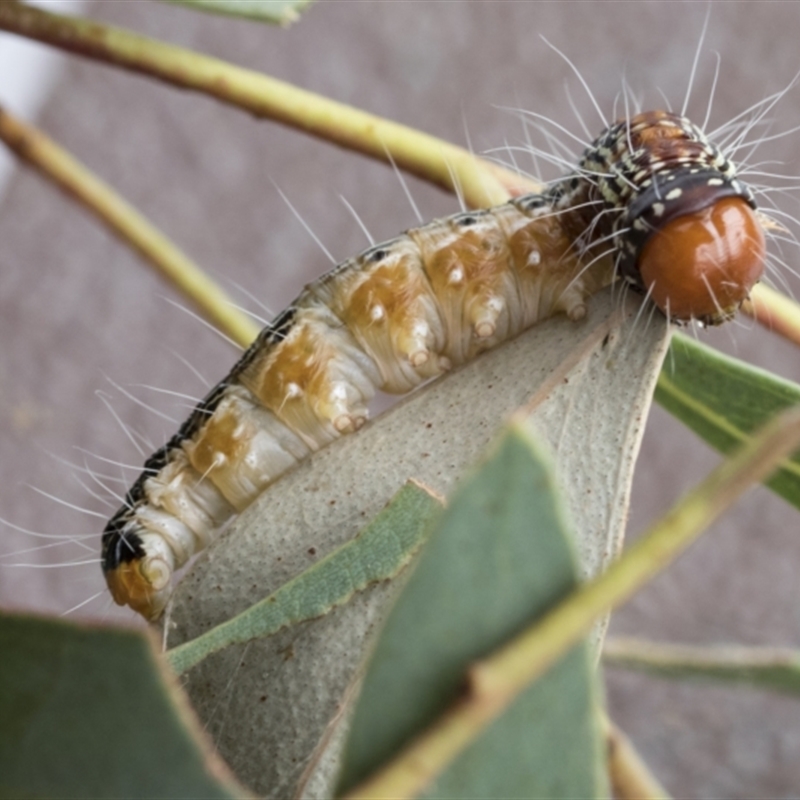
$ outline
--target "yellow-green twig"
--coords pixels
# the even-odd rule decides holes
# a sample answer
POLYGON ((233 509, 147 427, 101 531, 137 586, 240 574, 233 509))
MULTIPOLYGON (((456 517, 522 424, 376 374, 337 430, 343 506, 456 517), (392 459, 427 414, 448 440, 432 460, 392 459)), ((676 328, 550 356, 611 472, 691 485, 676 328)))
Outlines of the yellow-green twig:
MULTIPOLYGON (((382 161, 391 157, 400 168, 453 192, 457 183, 468 205, 478 207, 504 202, 509 196, 537 190, 540 186, 443 140, 315 94, 259 73, 192 51, 89 20, 50 13, 23 4, 16 0, 0 0, 0 28, 80 55, 155 77, 178 87, 203 92, 232 105, 382 161)), ((745 312, 790 340, 800 343, 800 315, 795 304, 778 293, 758 286, 753 293, 753 302, 745 304, 745 312)))
POLYGON ((49 13, 11 0, 0 0, 0 29, 35 39, 83 56, 149 75, 182 88, 203 92, 260 117, 268 118, 382 161, 388 161, 387 151, 400 168, 452 191, 456 181, 468 205, 477 207, 505 202, 510 194, 523 192, 523 180, 515 174, 475 157, 468 151, 421 132, 298 88, 260 73, 233 65, 218 59, 89 20, 49 13))
POLYGON ((149 221, 108 186, 43 133, 15 118, 0 107, 0 137, 18 156, 83 204, 101 220, 123 241, 142 254, 147 261, 169 280, 187 297, 195 303, 210 322, 243 347, 248 346, 258 334, 258 327, 250 319, 235 308, 222 290, 193 262, 152 225, 149 221))
POLYGON ((619 800, 669 800, 669 795, 641 757, 627 736, 604 714, 603 725, 605 729, 608 752, 608 766, 610 782, 614 796, 619 800))
MULTIPOLYGON (((504 202, 509 196, 538 189, 537 185, 511 172, 474 156, 466 150, 429 135, 298 88, 260 73, 182 48, 88 20, 49 13, 13 0, 0 0, 0 29, 38 40, 83 56, 149 75, 177 86, 206 93, 230 104, 385 162, 389 154, 400 168, 452 191, 458 185, 468 205, 478 207, 504 202)), ((800 344, 800 310, 791 300, 766 287, 758 286, 753 293, 753 300, 744 304, 744 311, 785 338, 800 344)))
POLYGON ((728 646, 703 647, 651 641, 633 638, 614 638, 606 641, 603 652, 603 660, 607 665, 632 669, 671 679, 695 679, 719 681, 793 694, 800 694, 800 651, 783 648, 728 646))
POLYGON ((753 288, 750 299, 743 304, 742 310, 762 325, 796 344, 800 345, 800 304, 764 284, 758 284, 753 288))
POLYGON ((539 677, 590 630, 594 620, 621 604, 671 562, 749 487, 767 477, 781 461, 800 445, 800 408, 794 408, 778 416, 690 493, 603 575, 575 592, 555 609, 498 651, 469 668, 466 695, 409 745, 392 761, 346 796, 351 799, 408 798, 417 796, 529 685, 539 677))

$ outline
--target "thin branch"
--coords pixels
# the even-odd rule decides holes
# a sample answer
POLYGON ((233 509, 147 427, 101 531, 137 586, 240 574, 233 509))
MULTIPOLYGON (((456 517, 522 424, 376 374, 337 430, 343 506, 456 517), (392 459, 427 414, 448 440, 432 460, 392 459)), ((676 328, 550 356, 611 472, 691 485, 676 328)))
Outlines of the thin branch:
POLYGON ((347 795, 348 799, 407 798, 416 797, 526 688, 542 675, 589 631, 595 620, 621 604, 667 566, 750 487, 772 473, 777 465, 800 445, 800 408, 794 408, 776 417, 732 457, 711 473, 603 575, 576 591, 565 601, 499 650, 469 668, 465 696, 415 739, 395 758, 347 795))
POLYGON ((796 344, 800 345, 800 304, 779 292, 763 284, 758 284, 751 290, 751 298, 742 305, 742 311, 763 326, 796 344))
POLYGON ((671 679, 700 679, 742 684, 752 687, 792 694, 800 694, 800 651, 796 649, 734 646, 701 647, 649 641, 633 638, 614 638, 606 641, 603 652, 604 663, 608 666, 632 669, 671 679))
POLYGON ((603 725, 606 735, 608 768, 612 791, 617 800, 669 800, 669 795, 641 757, 628 737, 604 714, 603 725))
POLYGON ((257 337, 259 329, 249 318, 236 309, 224 291, 205 275, 203 271, 159 231, 142 215, 109 187, 58 145, 35 128, 22 122, 0 107, 0 139, 22 159, 60 187, 71 197, 77 199, 125 243, 137 251, 181 292, 197 305, 211 323, 245 348, 257 337))
POLYGON ((239 67, 215 58, 86 19, 55 14, 24 5, 16 0, 0 0, 0 29, 43 42, 76 54, 154 77, 178 87, 202 92, 263 118, 268 118, 384 162, 388 161, 387 151, 400 168, 451 191, 455 175, 469 206, 478 207, 506 202, 508 195, 530 190, 528 182, 513 173, 475 157, 466 150, 410 128, 301 89, 258 72, 239 67))
MULTIPOLYGON (((92 59, 151 76, 181 88, 202 92, 263 118, 268 118, 384 162, 392 160, 399 168, 453 192, 457 180, 467 204, 474 208, 498 204, 513 196, 542 189, 540 185, 440 139, 318 95, 256 72, 192 51, 89 20, 46 12, 14 0, 0 0, 0 28, 92 59)), ((753 303, 745 303, 744 311, 789 340, 800 343, 800 325, 797 311, 788 312, 791 301, 776 292, 756 286, 753 303)))

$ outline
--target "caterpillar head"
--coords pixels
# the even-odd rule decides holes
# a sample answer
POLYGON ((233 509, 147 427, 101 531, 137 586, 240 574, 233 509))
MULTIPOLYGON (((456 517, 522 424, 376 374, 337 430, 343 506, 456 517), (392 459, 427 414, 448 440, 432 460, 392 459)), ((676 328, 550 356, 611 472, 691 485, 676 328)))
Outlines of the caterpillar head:
POLYGON ((765 237, 756 212, 752 193, 736 179, 715 168, 701 167, 682 160, 674 167, 654 176, 648 186, 629 204, 623 223, 627 231, 622 263, 628 278, 649 295, 659 308, 673 321, 686 322, 694 319, 709 325, 720 324, 733 316, 763 274, 766 255, 765 237))
POLYGON ((653 232, 641 249, 637 264, 643 287, 659 308, 670 318, 680 322, 696 319, 706 324, 716 325, 732 317, 763 274, 766 253, 764 233, 755 212, 743 198, 734 196, 716 200, 699 210, 678 216, 653 232))
POLYGON ((605 201, 620 210, 613 228, 621 272, 629 282, 648 295, 671 320, 678 322, 696 320, 713 326, 731 318, 763 274, 765 261, 765 237, 757 215, 753 192, 737 178, 734 164, 687 118, 665 111, 649 111, 617 123, 600 136, 584 157, 584 170, 598 174, 597 188, 605 201))

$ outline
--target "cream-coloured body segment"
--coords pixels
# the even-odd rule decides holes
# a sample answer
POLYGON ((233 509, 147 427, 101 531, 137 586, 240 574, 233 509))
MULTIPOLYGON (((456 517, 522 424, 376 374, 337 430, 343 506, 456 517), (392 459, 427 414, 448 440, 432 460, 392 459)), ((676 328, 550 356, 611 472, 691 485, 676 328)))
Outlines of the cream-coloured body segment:
POLYGON ((305 288, 290 309, 262 334, 229 375, 198 408, 180 432, 160 453, 163 464, 149 469, 129 493, 127 506, 112 520, 123 546, 135 537, 142 545, 135 558, 122 559, 105 572, 114 598, 152 619, 159 616, 169 596, 171 575, 209 542, 232 516, 248 506, 262 490, 309 453, 362 426, 368 417, 368 404, 376 392, 405 393, 559 311, 577 320, 585 314, 587 297, 612 280, 612 259, 599 259, 587 267, 573 247, 551 206, 538 202, 525 204, 526 198, 486 211, 460 214, 422 226, 347 261, 305 288))

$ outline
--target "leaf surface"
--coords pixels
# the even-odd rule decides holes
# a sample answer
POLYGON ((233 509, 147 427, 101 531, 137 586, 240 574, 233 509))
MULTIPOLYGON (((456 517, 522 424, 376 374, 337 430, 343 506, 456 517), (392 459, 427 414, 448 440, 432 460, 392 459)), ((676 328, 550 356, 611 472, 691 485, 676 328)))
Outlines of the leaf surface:
POLYGON ((138 631, 81 627, 43 618, 2 615, 0 623, 0 798, 243 798, 252 796, 236 783, 204 739, 184 697, 171 682, 158 659, 151 638, 138 631))
MULTIPOLYGON (((461 485, 439 526, 433 533, 407 586, 388 618, 368 667, 346 748, 340 789, 343 793, 360 783, 459 699, 469 664, 494 650, 569 594, 577 585, 577 566, 551 466, 524 430, 513 426, 495 447, 488 461, 461 485)), ((602 737, 596 715, 597 691, 592 650, 585 641, 567 654, 467 747, 422 796, 434 798, 470 797, 493 798, 585 798, 607 796, 602 737)))
POLYGON ((276 592, 235 617, 169 652, 167 658, 172 667, 179 673, 189 669, 211 654, 231 645, 247 643, 257 638, 273 635, 283 628, 324 616, 373 584, 396 578, 409 563, 424 541, 426 531, 432 519, 441 509, 441 502, 422 487, 410 480, 398 493, 384 510, 354 539, 341 546, 321 561, 284 585, 276 592))
MULTIPOLYGON (((580 575, 596 575, 618 553, 626 521, 632 473, 653 390, 667 344, 666 324, 656 319, 646 326, 635 322, 639 305, 606 292, 593 297, 589 317, 576 324, 562 317, 550 319, 408 397, 355 434, 325 447, 267 489, 197 561, 177 588, 170 618, 165 622, 170 647, 178 646, 212 629, 269 596, 357 534, 412 476, 440 495, 449 495, 464 471, 476 462, 505 420, 521 408, 554 454, 556 478, 575 528, 580 575)), ((241 780, 268 797, 329 797, 337 754, 365 647, 395 594, 397 579, 374 584, 320 617, 281 630, 265 638, 218 652, 184 675, 186 689, 219 749, 241 780)))
MULTIPOLYGON (((792 382, 724 354, 681 335, 675 335, 658 382, 655 397, 660 404, 716 449, 727 455, 750 438, 751 433, 781 411, 800 402, 800 386, 792 382)), ((796 454, 767 481, 766 485, 789 502, 800 508, 800 454, 796 454)))

